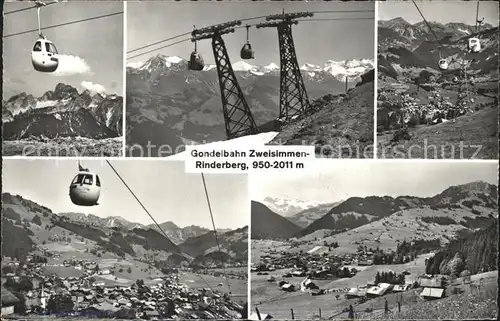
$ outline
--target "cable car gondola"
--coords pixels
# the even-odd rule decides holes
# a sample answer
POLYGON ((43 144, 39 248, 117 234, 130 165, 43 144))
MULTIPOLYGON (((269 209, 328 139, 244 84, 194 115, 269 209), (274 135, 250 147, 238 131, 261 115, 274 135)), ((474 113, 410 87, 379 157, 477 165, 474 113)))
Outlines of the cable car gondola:
POLYGON ((196 50, 191 53, 190 59, 188 63, 188 66, 189 70, 198 71, 202 71, 204 68, 204 62, 202 57, 196 50))
POLYGON ((54 44, 50 41, 41 36, 35 43, 32 50, 31 57, 33 66, 36 71, 43 72, 53 72, 57 70, 59 63, 58 53, 56 48, 54 44))
MULTIPOLYGON (((194 51, 191 53, 190 58, 188 62, 188 69, 194 71, 201 71, 203 70, 205 66, 204 61, 201 55, 197 51, 197 41, 193 38, 192 40, 194 43, 194 51)), ((195 35, 195 26, 193 26, 193 32, 192 34, 194 38, 195 35)))
POLYGON ((480 52, 481 48, 481 44, 479 38, 475 37, 473 37, 468 39, 468 47, 470 52, 476 53, 480 52))
POLYGON ((447 70, 448 68, 448 63, 446 59, 440 59, 438 63, 439 64, 439 68, 442 70, 447 70))
POLYGON ((91 172, 87 169, 82 168, 79 163, 79 171, 71 183, 69 188, 69 192, 70 198, 73 204, 80 206, 93 206, 98 205, 98 201, 100 196, 101 185, 99 177, 97 174, 91 172))
POLYGON ((254 52, 252 49, 252 47, 249 41, 249 30, 250 26, 248 25, 246 25, 247 33, 247 41, 243 46, 240 53, 240 57, 245 60, 254 59, 254 52))
MULTIPOLYGON (((481 48, 481 43, 479 37, 479 33, 481 29, 481 26, 484 22, 484 17, 480 20, 476 19, 476 37, 472 37, 468 39, 468 47, 469 51, 473 53, 477 53, 480 52, 481 48)), ((479 0, 477 6, 478 4, 477 13, 479 10, 479 0)))
POLYGON ((56 47, 54 43, 44 37, 41 32, 40 21, 40 10, 42 6, 45 6, 45 3, 38 1, 36 3, 37 9, 38 27, 39 39, 35 43, 32 50, 31 55, 32 64, 35 70, 41 72, 53 72, 57 70, 59 63, 58 52, 56 47))

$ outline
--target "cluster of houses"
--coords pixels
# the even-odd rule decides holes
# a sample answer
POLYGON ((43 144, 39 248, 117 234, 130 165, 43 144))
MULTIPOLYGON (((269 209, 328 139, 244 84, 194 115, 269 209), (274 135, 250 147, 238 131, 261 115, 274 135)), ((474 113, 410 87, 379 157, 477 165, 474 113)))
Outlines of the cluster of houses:
MULTIPOLYGON (((100 317, 139 318, 152 319, 169 317, 187 319, 209 318, 214 319, 230 319, 241 318, 245 311, 242 305, 234 301, 227 295, 210 288, 199 289, 195 290, 179 282, 178 275, 174 274, 146 280, 131 281, 126 284, 118 284, 114 282, 100 282, 99 275, 109 275, 113 272, 108 269, 98 270, 96 262, 68 261, 62 265, 74 268, 78 267, 83 271, 80 277, 66 277, 55 275, 46 276, 43 272, 45 263, 37 264, 24 264, 20 266, 18 262, 10 262, 6 264, 15 268, 13 273, 5 275, 10 284, 23 281, 30 280, 32 284, 29 290, 23 291, 25 312, 38 315, 47 314, 61 314, 100 317), (50 304, 57 299, 63 298, 73 303, 68 305, 61 311, 53 311, 57 304, 50 304)), ((2 285, 2 316, 15 313, 14 307, 20 303, 18 298, 2 285)))
MULTIPOLYGON (((304 253, 287 253, 289 252, 275 253, 262 256, 259 263, 252 265, 251 272, 273 271, 283 269, 295 269, 308 270, 306 274, 314 278, 322 279, 335 277, 331 274, 332 268, 339 269, 349 265, 364 266, 374 265, 373 259, 374 255, 373 251, 360 251, 356 253, 336 254, 331 254, 328 246, 317 246, 304 253)), ((358 272, 354 269, 348 269, 351 274, 358 272)), ((299 273, 294 276, 302 276, 299 273)))
MULTIPOLYGON (((366 266, 373 265, 374 252, 367 250, 360 250, 356 253, 336 255, 331 255, 327 246, 316 246, 307 252, 291 253, 284 252, 280 253, 275 252, 262 256, 259 264, 252 265, 251 271, 263 275, 268 275, 272 272, 283 269, 287 272, 280 274, 280 279, 275 275, 268 276, 268 282, 277 284, 283 291, 292 292, 299 290, 316 295, 331 293, 341 294, 348 298, 370 298, 379 297, 392 292, 405 292, 417 286, 423 290, 418 293, 424 299, 437 299, 444 297, 445 289, 441 278, 422 276, 416 282, 403 284, 391 284, 382 282, 377 284, 370 282, 365 285, 349 288, 333 289, 321 289, 311 280, 318 279, 334 279, 333 271, 342 271, 347 268, 349 274, 342 277, 354 276, 358 272, 353 266, 366 266), (304 279, 300 283, 287 281, 293 277, 304 279)), ((406 270, 403 274, 410 274, 406 270)))

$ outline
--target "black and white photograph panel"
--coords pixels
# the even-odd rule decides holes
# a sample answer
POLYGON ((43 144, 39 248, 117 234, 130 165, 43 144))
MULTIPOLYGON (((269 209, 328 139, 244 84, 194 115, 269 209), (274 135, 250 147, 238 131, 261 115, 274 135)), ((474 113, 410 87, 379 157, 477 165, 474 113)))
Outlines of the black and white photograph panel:
POLYGON ((127 105, 126 155, 132 157, 167 157, 184 150, 185 145, 210 143, 227 146, 237 146, 253 144, 296 145, 316 145, 318 155, 344 158, 373 157, 374 119, 374 57, 375 7, 373 2, 317 2, 313 3, 295 2, 156 2, 127 2, 127 83, 126 87, 127 105))
POLYGON ((498 211, 497 164, 493 162, 469 162, 373 161, 318 160, 315 169, 295 175, 280 173, 254 173, 250 176, 251 220, 251 290, 250 319, 256 320, 265 318, 309 320, 358 319, 377 320, 498 319, 497 295, 498 211))
POLYGON ((185 174, 183 161, 147 161, 116 159, 97 160, 88 159, 4 159, 2 183, 2 317, 17 319, 31 316, 35 319, 42 317, 86 319, 91 318, 146 319, 241 319, 247 316, 248 279, 249 215, 248 179, 245 175, 185 174), (7 296, 11 299, 8 303, 3 300, 7 296))
POLYGON ((123 2, 98 2, 78 1, 68 2, 46 1, 5 2, 4 9, 3 42, 3 99, 2 104, 3 138, 3 154, 7 156, 123 156, 123 86, 124 72, 123 53, 124 21, 123 2))
POLYGON ((499 41, 498 24, 498 3, 494 1, 411 1, 397 2, 390 1, 378 3, 378 34, 377 153, 379 158, 473 159, 498 159, 498 45, 499 41))

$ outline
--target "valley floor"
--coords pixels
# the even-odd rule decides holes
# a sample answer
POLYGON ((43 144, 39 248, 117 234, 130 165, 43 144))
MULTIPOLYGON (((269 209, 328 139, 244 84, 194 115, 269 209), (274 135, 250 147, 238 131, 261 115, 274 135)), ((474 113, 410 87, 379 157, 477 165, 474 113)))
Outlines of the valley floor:
POLYGON ((61 156, 70 156, 117 157, 122 157, 123 141, 123 137, 111 138, 98 140, 80 137, 73 138, 71 137, 62 137, 60 138, 42 140, 34 139, 27 139, 12 141, 3 141, 2 151, 4 156, 50 156, 54 157, 61 156))
MULTIPOLYGON (((355 318, 366 319, 391 319, 398 320, 407 319, 411 320, 420 319, 470 319, 497 318, 496 294, 497 290, 497 271, 490 272, 471 276, 471 282, 477 284, 479 279, 482 278, 482 286, 480 291, 472 290, 471 285, 462 283, 459 279, 449 287, 461 289, 463 293, 451 295, 445 298, 434 301, 425 301, 418 295, 422 288, 414 289, 400 293, 392 293, 360 303, 358 299, 346 299, 342 291, 346 288, 365 284, 373 280, 376 271, 389 270, 397 272, 408 270, 411 274, 407 276, 409 280, 424 272, 423 264, 426 256, 419 256, 416 261, 405 264, 394 265, 370 266, 351 278, 343 278, 332 281, 322 280, 312 280, 322 289, 335 289, 339 291, 317 296, 299 290, 295 292, 286 292, 280 289, 278 285, 267 281, 269 275, 276 275, 285 272, 284 270, 272 272, 268 275, 258 275, 252 272, 251 308, 253 313, 257 307, 260 313, 270 314, 277 319, 290 319, 292 308, 295 319, 314 319, 318 320, 337 319, 344 319, 349 316, 344 310, 352 304, 355 311, 355 318), (384 312, 385 299, 387 299, 390 311, 386 316, 384 312), (401 312, 397 312, 398 308, 397 301, 402 302, 401 312)), ((289 278, 288 281, 297 285, 304 278, 289 278)))

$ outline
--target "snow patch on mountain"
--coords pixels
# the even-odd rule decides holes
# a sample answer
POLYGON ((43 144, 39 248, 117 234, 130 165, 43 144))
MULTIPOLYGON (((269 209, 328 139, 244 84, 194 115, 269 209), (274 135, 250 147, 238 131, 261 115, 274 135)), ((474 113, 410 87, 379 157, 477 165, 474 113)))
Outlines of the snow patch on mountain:
POLYGON ((352 59, 354 60, 335 61, 329 60, 322 66, 315 65, 306 63, 300 67, 300 69, 314 75, 314 72, 326 72, 330 74, 339 80, 344 81, 346 77, 351 78, 356 78, 360 76, 370 69, 374 68, 373 60, 369 59, 360 59, 362 60, 352 59))
POLYGON ((138 69, 145 64, 144 63, 143 61, 134 61, 136 62, 131 62, 127 63, 126 67, 129 68, 138 69))
POLYGON ((271 63, 267 65, 262 68, 267 72, 270 72, 275 71, 280 69, 280 67, 274 63, 271 63))
POLYGON ((255 66, 252 65, 243 61, 239 61, 233 64, 232 63, 232 67, 234 71, 250 71, 253 69, 255 69, 255 66))
MULTIPOLYGON (((322 65, 318 65, 306 63, 299 68, 303 71, 308 72, 309 76, 313 77, 321 73, 327 73, 341 81, 344 81, 346 77, 354 81, 368 70, 374 68, 374 64, 372 59, 354 59, 339 61, 329 60, 322 65)), ((139 70, 146 70, 151 71, 163 68, 169 68, 175 65, 186 62, 185 59, 175 56, 170 56, 159 55, 149 58, 145 63, 139 62, 128 63, 127 67, 139 70)), ((237 72, 245 72, 249 75, 262 76, 272 72, 280 71, 279 65, 273 63, 263 66, 256 66, 242 60, 232 63, 232 69, 237 72)), ((215 69, 216 65, 205 65, 203 71, 209 71, 215 69)))

